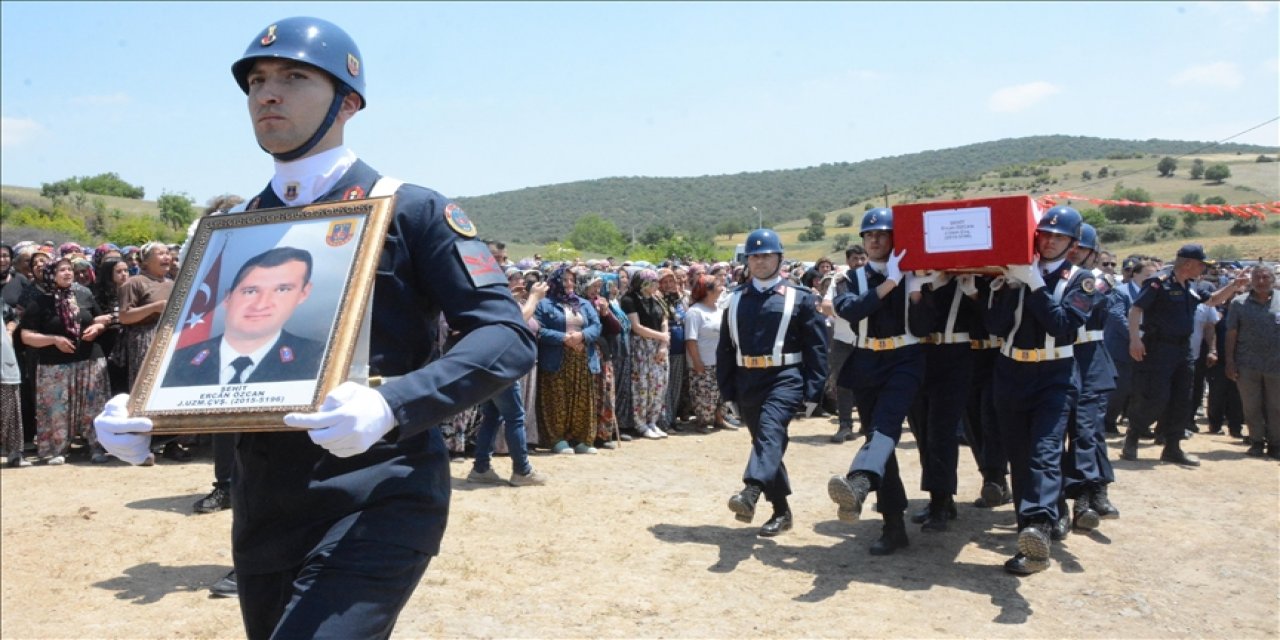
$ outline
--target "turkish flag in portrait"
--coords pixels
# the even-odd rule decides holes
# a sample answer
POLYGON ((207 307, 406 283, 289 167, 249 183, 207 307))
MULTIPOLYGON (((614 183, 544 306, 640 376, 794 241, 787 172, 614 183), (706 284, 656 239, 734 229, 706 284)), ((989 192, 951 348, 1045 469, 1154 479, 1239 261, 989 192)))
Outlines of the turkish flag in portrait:
POLYGON ((213 317, 217 302, 218 282, 223 252, 221 250, 196 292, 191 305, 182 321, 176 349, 180 349, 209 339, 213 317))

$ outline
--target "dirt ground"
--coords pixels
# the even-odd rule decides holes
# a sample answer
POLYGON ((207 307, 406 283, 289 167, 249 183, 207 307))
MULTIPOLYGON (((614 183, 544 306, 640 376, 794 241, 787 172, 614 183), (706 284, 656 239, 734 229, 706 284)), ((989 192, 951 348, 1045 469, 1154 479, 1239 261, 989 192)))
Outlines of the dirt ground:
MULTIPOLYGON (((794 487, 795 530, 775 539, 757 538, 756 526, 736 523, 724 502, 738 487, 750 440, 746 431, 672 435, 668 440, 635 442, 597 456, 536 455, 534 462, 553 482, 537 488, 471 487, 463 482, 470 464, 455 463, 452 519, 441 551, 398 621, 395 637, 614 638, 931 637, 1214 638, 1276 638, 1280 629, 1280 463, 1244 457, 1245 446, 1227 436, 1197 435, 1185 447, 1205 461, 1198 470, 1157 463, 1158 451, 1147 442, 1138 462, 1116 462, 1117 483, 1110 493, 1123 515, 1089 536, 1076 534, 1055 548, 1052 569, 1026 579, 1007 575, 999 567, 1016 547, 1011 506, 986 511, 970 506, 980 485, 969 450, 961 450, 960 515, 947 534, 924 534, 911 525, 911 546, 891 557, 869 557, 867 548, 880 532, 878 516, 853 524, 839 523, 825 490, 827 477, 844 471, 861 441, 836 446, 826 441, 834 427, 826 418, 794 422, 787 461, 794 487)), ((0 474, 2 543, 0 633, 5 638, 231 638, 243 636, 236 599, 211 599, 205 589, 230 568, 230 512, 192 516, 191 504, 208 491, 212 470, 209 459, 144 468, 78 462, 62 467, 5 468, 0 474)), ((908 433, 899 449, 913 510, 923 505, 916 448, 908 433)), ((494 466, 505 475, 510 463, 500 458, 494 466)))

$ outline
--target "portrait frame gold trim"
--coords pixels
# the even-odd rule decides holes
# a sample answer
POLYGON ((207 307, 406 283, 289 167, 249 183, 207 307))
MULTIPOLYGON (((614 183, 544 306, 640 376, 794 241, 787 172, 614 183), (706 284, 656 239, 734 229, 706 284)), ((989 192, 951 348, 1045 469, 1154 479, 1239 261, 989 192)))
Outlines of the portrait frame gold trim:
MULTIPOLYGON (((205 216, 197 225, 187 253, 130 395, 129 414, 150 418, 156 435, 295 430, 283 424, 283 416, 291 412, 317 410, 328 392, 348 378, 372 296, 375 274, 392 213, 394 196, 205 216), (293 395, 289 401, 268 406, 228 406, 185 408, 161 407, 157 397, 182 393, 162 384, 163 376, 173 365, 183 312, 189 311, 202 284, 196 282, 198 276, 212 270, 225 249, 232 230, 278 227, 286 234, 300 225, 328 222, 331 237, 336 224, 351 220, 357 221, 350 227, 350 258, 338 275, 345 273, 316 377, 311 380, 311 393, 293 395), (221 251, 211 252, 211 242, 221 232, 228 232, 221 251), (297 395, 307 395, 310 401, 300 402, 297 395)), ((313 279, 311 287, 337 284, 336 278, 326 284, 313 279)), ((208 397, 213 385, 191 388, 205 390, 208 397)), ((292 353, 281 350, 282 358, 292 359, 292 353)), ((196 358, 208 357, 209 348, 196 358)), ((217 384, 225 395, 227 385, 217 384)), ((335 270, 334 264, 325 264, 326 269, 335 270)), ((251 385, 232 386, 237 390, 251 385)), ((186 404, 199 405, 194 399, 186 404)))

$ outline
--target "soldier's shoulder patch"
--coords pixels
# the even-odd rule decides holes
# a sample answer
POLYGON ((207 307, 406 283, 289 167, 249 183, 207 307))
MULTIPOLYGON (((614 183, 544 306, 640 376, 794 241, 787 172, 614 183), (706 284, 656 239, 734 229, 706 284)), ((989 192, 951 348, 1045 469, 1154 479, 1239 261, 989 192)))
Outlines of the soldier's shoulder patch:
POLYGON ((1081 280, 1081 287, 1084 292, 1090 294, 1094 293, 1097 289, 1095 279, 1091 277, 1086 277, 1081 280))
POLYGON ((485 243, 474 240, 454 242, 455 249, 474 287, 492 286, 496 285, 507 286, 508 282, 505 274, 485 243))
POLYGON ((475 226, 462 209, 457 204, 450 202, 444 209, 444 218, 447 225, 457 233, 466 238, 473 238, 478 234, 475 226))

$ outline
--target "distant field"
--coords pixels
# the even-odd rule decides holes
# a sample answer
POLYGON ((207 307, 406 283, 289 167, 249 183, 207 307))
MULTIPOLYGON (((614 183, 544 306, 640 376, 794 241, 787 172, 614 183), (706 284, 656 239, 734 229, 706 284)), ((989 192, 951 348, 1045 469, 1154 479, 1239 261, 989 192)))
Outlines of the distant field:
MULTIPOLYGON (((92 210, 94 199, 103 199, 108 210, 118 209, 125 213, 158 216, 158 207, 154 201, 88 194, 86 204, 86 211, 92 210)), ((40 195, 40 189, 26 187, 3 185, 0 189, 0 197, 10 201, 20 207, 27 205, 47 209, 53 207, 50 199, 40 195)), ((66 202, 72 202, 69 197, 66 202)))

